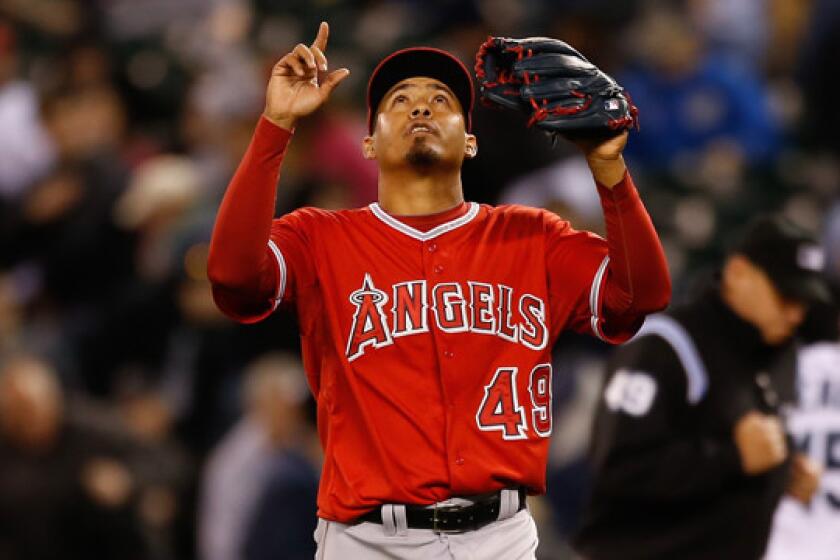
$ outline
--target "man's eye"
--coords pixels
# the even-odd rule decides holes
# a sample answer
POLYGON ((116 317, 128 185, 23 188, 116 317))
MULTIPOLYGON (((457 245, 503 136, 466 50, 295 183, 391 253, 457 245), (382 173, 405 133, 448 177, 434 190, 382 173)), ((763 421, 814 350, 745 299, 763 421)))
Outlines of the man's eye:
POLYGON ((395 104, 399 103, 403 103, 407 101, 407 97, 404 95, 398 95, 394 98, 394 102, 395 104))
POLYGON ((448 100, 447 99, 444 95, 439 95, 434 98, 434 102, 439 103, 447 103, 448 100))

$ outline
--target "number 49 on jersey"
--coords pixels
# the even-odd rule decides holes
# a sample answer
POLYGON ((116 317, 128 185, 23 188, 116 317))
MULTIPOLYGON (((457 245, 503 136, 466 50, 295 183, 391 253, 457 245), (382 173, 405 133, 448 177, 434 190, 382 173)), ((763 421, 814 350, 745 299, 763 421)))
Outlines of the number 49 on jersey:
POLYGON ((544 363, 536 365, 530 372, 528 390, 532 407, 530 418, 527 418, 525 408, 521 405, 517 389, 518 367, 501 367, 497 369, 491 381, 484 389, 485 394, 476 414, 476 422, 481 431, 500 431, 504 440, 519 440, 528 438, 528 424, 530 419, 531 429, 540 437, 549 437, 552 429, 552 390, 551 386, 552 374, 551 364, 544 363))

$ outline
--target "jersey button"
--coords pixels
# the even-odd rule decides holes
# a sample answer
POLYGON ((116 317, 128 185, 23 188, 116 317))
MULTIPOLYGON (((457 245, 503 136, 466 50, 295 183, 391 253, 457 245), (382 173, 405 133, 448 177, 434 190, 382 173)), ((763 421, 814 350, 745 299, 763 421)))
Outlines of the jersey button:
POLYGON ((447 358, 453 358, 455 354, 454 353, 453 351, 449 350, 445 350, 444 352, 444 356, 447 358))
POLYGON ((428 244, 427 248, 429 252, 435 252, 437 249, 438 248, 436 243, 433 242, 428 244))
POLYGON ((459 456, 454 460, 455 464, 460 466, 464 464, 465 462, 464 458, 459 456))
POLYGON ((440 274, 444 271, 444 267, 441 265, 435 265, 434 270, 436 273, 440 274))

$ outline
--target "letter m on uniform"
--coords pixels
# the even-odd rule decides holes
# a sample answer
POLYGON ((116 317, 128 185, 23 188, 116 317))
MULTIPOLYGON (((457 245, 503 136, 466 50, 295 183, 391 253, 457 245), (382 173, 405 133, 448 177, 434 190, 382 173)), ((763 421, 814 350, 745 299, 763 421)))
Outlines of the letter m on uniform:
POLYGON ((376 288, 369 274, 366 274, 361 288, 353 292, 349 297, 351 303, 356 307, 349 335, 346 353, 349 361, 353 361, 364 353, 368 346, 378 348, 392 344, 393 340, 383 309, 388 301, 388 297, 386 293, 376 288))

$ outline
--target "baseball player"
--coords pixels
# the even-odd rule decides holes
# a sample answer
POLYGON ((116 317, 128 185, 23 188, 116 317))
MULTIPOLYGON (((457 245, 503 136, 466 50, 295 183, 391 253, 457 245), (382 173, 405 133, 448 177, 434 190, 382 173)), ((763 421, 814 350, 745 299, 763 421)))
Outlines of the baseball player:
MULTIPOLYGON (((840 338, 838 334, 838 315, 836 306, 825 318, 835 324, 828 328, 833 331, 830 339, 810 343, 799 350, 797 358, 797 403, 789 412, 787 418, 794 446, 823 469, 818 488, 804 488, 815 493, 809 503, 804 504, 793 495, 783 498, 775 514, 765 560, 783 560, 791 558, 802 560, 828 560, 837 557, 840 550, 840 441, 840 338)), ((794 464, 792 468, 802 468, 802 464, 794 464)))
POLYGON ((648 313, 664 308, 670 300, 670 281, 661 244, 622 160, 626 132, 602 141, 580 142, 601 196, 608 238, 577 230, 547 211, 515 206, 492 207, 464 201, 460 173, 462 162, 478 154, 477 138, 469 132, 474 94, 471 77, 461 62, 447 52, 426 47, 401 50, 384 59, 372 73, 367 92, 369 135, 362 140, 363 156, 379 164, 378 202, 362 208, 335 212, 305 207, 273 220, 277 176, 297 121, 319 108, 350 71, 329 69, 325 54, 329 27, 323 22, 312 45, 299 44, 275 65, 267 88, 266 105, 249 147, 225 194, 213 233, 208 268, 216 302, 227 315, 241 322, 257 322, 286 305, 299 315, 304 366, 318 406, 318 427, 325 455, 318 500, 317 558, 534 558, 538 535, 525 505, 525 495, 544 493, 548 438, 552 432, 551 345, 562 330, 573 329, 615 343, 630 338, 648 313))

